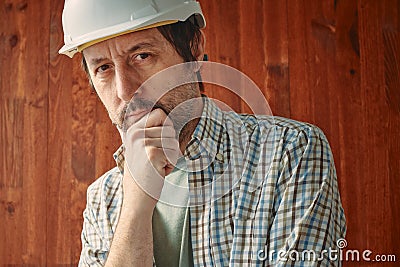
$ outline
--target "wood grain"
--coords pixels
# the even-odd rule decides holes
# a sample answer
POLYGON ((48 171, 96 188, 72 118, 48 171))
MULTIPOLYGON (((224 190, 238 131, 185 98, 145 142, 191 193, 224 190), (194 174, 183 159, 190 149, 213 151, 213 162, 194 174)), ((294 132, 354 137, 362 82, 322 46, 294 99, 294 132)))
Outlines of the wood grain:
POLYGON ((48 161, 48 179, 47 195, 50 200, 47 207, 49 215, 47 219, 47 229, 46 233, 49 238, 46 246, 47 252, 47 266, 70 263, 73 259, 76 263, 76 255, 71 254, 72 248, 78 245, 75 238, 79 238, 79 234, 73 234, 71 230, 74 223, 72 219, 76 215, 72 213, 71 206, 71 198, 73 187, 74 176, 71 168, 72 154, 72 89, 71 91, 73 76, 71 71, 73 62, 64 57, 60 57, 57 52, 62 41, 63 37, 60 22, 61 16, 61 12, 63 5, 63 1, 51 1, 50 41, 49 88, 49 108, 48 161))
MULTIPOLYGON (((370 249, 375 254, 396 254, 398 263, 400 256, 400 137, 400 0, 323 0, 234 0, 226 1, 200 0, 207 20, 206 37, 206 51, 210 60, 230 65, 240 70, 254 80, 268 101, 274 114, 316 124, 324 131, 330 142, 335 159, 341 196, 348 223, 347 240, 349 249, 370 249)), ((64 1, 2 0, 0 4, 0 259, 0 265, 33 266, 76 266, 81 249, 80 236, 87 186, 103 173, 115 165, 111 154, 120 146, 119 134, 112 125, 103 106, 91 89, 81 68, 79 56, 73 59, 58 55, 63 39, 61 16, 64 1)), ((206 94, 222 101, 237 111, 248 112, 249 108, 237 95, 217 86, 206 85, 206 94)), ((363 266, 376 265, 371 262, 345 262, 343 266, 363 266)), ((394 263, 386 262, 378 266, 398 266, 394 263)))
MULTIPOLYGON (((233 46, 228 44, 237 43, 239 32, 239 6, 240 0, 234 0, 229 2, 229 8, 223 5, 217 5, 212 1, 205 1, 201 2, 202 6, 207 12, 205 12, 206 21, 211 21, 216 27, 209 27, 205 29, 207 53, 210 61, 218 62, 224 64, 237 68, 240 66, 240 55, 239 46, 233 46), (219 38, 221 33, 219 29, 224 29, 223 38, 219 38)), ((221 101, 226 104, 229 104, 230 108, 236 111, 240 111, 241 107, 241 103, 240 98, 231 91, 225 88, 206 84, 206 93, 210 98, 214 98, 221 101)))
POLYGON ((1 135, 2 163, 0 195, 2 225, 0 253, 1 261, 12 264, 25 264, 46 265, 46 247, 47 237, 46 233, 47 203, 46 189, 47 185, 47 170, 48 90, 48 70, 49 36, 40 34, 46 32, 49 26, 49 19, 50 7, 48 2, 6 1, 1 4, 1 55, 2 65, 0 74, 1 80, 1 135))

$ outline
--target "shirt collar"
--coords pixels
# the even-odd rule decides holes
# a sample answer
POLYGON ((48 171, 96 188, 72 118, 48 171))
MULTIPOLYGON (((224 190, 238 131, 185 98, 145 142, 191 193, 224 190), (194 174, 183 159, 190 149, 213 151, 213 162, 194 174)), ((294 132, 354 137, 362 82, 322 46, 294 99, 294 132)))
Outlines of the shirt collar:
MULTIPOLYGON (((214 159, 219 151, 223 151, 223 143, 224 137, 223 124, 224 118, 223 113, 212 100, 204 96, 203 95, 203 100, 204 106, 202 114, 199 122, 185 151, 185 156, 191 160, 196 159, 202 156, 208 156, 214 159)), ((218 156, 217 160, 221 160, 218 156)))
POLYGON ((125 149, 123 145, 121 145, 113 155, 113 157, 116 162, 116 164, 121 173, 123 174, 124 170, 124 161, 125 163, 124 151, 125 149))

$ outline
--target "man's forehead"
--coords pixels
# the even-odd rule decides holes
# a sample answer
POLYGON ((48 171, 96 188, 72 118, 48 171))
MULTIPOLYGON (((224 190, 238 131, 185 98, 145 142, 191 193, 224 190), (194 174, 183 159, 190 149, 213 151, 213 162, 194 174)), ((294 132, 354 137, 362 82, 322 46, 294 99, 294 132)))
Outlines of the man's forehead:
POLYGON ((129 53, 142 48, 162 48, 168 42, 163 36, 157 29, 148 29, 140 31, 128 33, 123 35, 117 36, 107 40, 100 42, 89 47, 83 50, 83 54, 88 61, 97 57, 103 57, 110 54, 110 51, 117 51, 121 54, 129 53))

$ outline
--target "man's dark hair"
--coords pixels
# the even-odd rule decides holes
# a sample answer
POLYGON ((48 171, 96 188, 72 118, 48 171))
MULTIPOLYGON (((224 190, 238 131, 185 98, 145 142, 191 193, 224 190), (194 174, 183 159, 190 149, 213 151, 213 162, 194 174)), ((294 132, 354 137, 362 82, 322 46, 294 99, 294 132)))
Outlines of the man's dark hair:
MULTIPOLYGON (((175 23, 157 27, 159 31, 168 42, 174 47, 178 54, 182 57, 185 62, 197 61, 196 55, 198 51, 198 46, 201 40, 201 33, 200 28, 196 22, 193 16, 183 22, 179 21, 175 23)), ((88 77, 91 86, 94 90, 94 86, 90 77, 86 61, 84 56, 82 56, 82 66, 88 77)), ((202 82, 199 82, 199 86, 202 93, 204 90, 204 86, 202 82)), ((198 79, 201 80, 200 73, 197 73, 198 79)))

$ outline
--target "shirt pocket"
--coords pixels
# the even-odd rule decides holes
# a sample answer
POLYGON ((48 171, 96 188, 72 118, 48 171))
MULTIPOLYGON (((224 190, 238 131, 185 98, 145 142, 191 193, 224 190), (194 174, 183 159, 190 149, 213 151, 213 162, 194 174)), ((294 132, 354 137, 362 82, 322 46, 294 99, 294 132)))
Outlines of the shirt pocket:
POLYGON ((254 188, 242 187, 237 193, 235 197, 237 202, 234 218, 234 219, 239 221, 254 220, 259 205, 261 193, 262 191, 261 187, 254 188))

